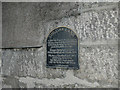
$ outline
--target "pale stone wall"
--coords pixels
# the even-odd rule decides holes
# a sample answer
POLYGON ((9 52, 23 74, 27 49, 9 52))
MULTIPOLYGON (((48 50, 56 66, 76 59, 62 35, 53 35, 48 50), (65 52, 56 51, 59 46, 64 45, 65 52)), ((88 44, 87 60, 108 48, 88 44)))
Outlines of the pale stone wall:
MULTIPOLYGON (((2 3, 0 1, 0 47, 1 49, 2 45, 2 3)), ((2 88, 2 82, 1 69, 2 62, 1 57, 1 51, 3 50, 0 49, 0 89, 2 88)))
POLYGON ((11 87, 16 88, 20 87, 33 88, 33 87, 40 88, 70 88, 80 88, 100 87, 98 88, 105 87, 111 87, 118 88, 118 3, 113 3, 105 2, 103 3, 41 3, 3 3, 3 43, 3 47, 7 48, 2 50, 2 69, 3 83, 3 87, 11 87), (80 69, 78 70, 54 69, 46 68, 46 40, 49 33, 55 28, 60 26, 64 26, 72 29, 77 34, 79 41, 79 61, 80 69), (23 49, 19 47, 28 47, 23 49), (14 49, 6 49, 12 47, 14 49), (20 49, 15 49, 17 46, 20 49), (28 48, 30 47, 35 47, 33 48, 28 48))
POLYGON ((0 50, 0 85, 0 89, 2 89, 2 75, 1 74, 2 74, 1 70, 2 62, 1 58, 2 54, 2 50, 0 50))

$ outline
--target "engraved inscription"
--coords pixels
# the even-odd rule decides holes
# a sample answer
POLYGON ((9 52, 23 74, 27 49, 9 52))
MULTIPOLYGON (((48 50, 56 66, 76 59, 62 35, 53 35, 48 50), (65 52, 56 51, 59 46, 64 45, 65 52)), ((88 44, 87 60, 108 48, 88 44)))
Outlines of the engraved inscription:
POLYGON ((49 36, 48 35, 47 44, 47 67, 54 67, 52 68, 61 67, 72 68, 77 69, 79 68, 78 63, 78 41, 77 37, 72 30, 69 29, 64 27, 61 27, 56 29, 52 32, 51 32, 49 36))

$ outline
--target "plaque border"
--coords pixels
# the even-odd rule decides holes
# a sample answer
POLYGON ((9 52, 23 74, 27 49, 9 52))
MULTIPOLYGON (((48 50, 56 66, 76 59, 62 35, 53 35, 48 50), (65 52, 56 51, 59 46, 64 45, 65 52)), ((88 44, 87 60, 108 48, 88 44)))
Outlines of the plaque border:
POLYGON ((58 27, 57 27, 53 29, 50 30, 49 33, 47 33, 45 41, 45 50, 46 48, 45 52, 46 50, 45 54, 46 58, 44 59, 46 59, 45 64, 46 68, 55 69, 66 69, 69 70, 67 69, 71 70, 75 69, 76 70, 80 69, 80 66, 79 61, 80 63, 79 59, 80 55, 79 52, 80 48, 79 45, 80 45, 79 41, 78 34, 70 28, 69 28, 65 26, 60 26, 58 27), (69 30, 73 31, 76 36, 78 40, 78 68, 74 67, 64 67, 60 66, 62 67, 49 66, 47 64, 47 41, 50 34, 56 29, 61 28, 61 27, 69 29, 69 30))

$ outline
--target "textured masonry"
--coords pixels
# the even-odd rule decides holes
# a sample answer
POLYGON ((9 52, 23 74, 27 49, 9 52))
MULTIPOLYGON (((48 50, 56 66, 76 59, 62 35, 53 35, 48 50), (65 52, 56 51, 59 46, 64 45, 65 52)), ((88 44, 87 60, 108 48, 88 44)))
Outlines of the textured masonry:
POLYGON ((19 87, 34 88, 34 87, 39 88, 44 88, 48 87, 55 88, 55 87, 60 88, 69 88, 98 87, 118 87, 118 3, 112 3, 108 2, 100 3, 85 3, 81 2, 77 3, 70 2, 72 3, 2 3, 3 5, 3 48, 5 48, 1 50, 2 54, 2 69, 3 87, 11 87, 15 88, 19 87), (51 31, 60 26, 64 26, 70 28, 75 32, 78 37, 79 41, 79 60, 80 70, 54 69, 46 68, 46 41, 47 37, 51 31), (28 47, 26 48, 20 48, 22 47, 28 47))

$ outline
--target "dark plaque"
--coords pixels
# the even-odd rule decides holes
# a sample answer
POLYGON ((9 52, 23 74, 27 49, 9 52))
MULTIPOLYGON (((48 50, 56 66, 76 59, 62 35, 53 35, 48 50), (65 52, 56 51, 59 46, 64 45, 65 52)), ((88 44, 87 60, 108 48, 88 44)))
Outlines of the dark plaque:
POLYGON ((68 68, 79 69, 78 60, 78 39, 74 32, 68 28, 64 27, 60 27, 52 31, 49 35, 47 39, 47 67, 53 67, 51 68, 61 67, 68 68))

